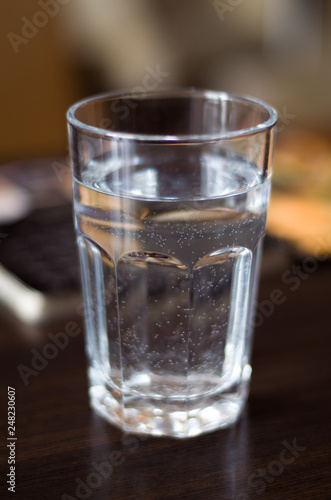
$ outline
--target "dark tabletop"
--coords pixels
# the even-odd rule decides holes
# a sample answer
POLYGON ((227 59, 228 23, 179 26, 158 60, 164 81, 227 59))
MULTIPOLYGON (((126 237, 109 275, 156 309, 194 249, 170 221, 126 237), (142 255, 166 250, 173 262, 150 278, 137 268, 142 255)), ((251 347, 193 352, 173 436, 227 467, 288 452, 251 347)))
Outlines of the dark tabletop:
MULTIPOLYGON (((331 331, 330 324, 331 302, 330 298, 331 264, 319 263, 317 271, 306 272, 293 281, 293 270, 285 269, 261 283, 260 308, 255 335, 251 394, 243 416, 235 427, 187 440, 158 439, 129 436, 105 422, 91 411, 88 405, 85 356, 82 333, 70 339, 67 346, 38 371, 27 372, 25 386, 17 368, 20 364, 30 369, 35 348, 39 353, 49 339, 46 334, 60 332, 64 325, 53 325, 41 333, 40 345, 34 345, 6 320, 2 322, 0 341, 2 450, 1 459, 1 497, 28 500, 79 499, 195 499, 199 500, 220 499, 228 500, 265 499, 331 499, 330 443, 331 439, 331 331), (9 471, 7 440, 7 386, 16 388, 16 430, 15 453, 16 494, 7 491, 6 475, 9 471), (270 298, 281 297, 282 304, 272 305, 270 298)), ((78 323, 79 317, 71 320, 78 323)))

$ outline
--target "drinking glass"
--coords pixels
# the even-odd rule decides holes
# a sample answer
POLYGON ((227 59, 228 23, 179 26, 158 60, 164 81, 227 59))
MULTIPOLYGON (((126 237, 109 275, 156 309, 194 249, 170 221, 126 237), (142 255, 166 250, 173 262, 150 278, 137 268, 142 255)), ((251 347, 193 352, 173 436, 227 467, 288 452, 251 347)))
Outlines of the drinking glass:
POLYGON ((72 165, 75 221, 80 257, 84 304, 91 405, 100 415, 127 432, 184 438, 228 426, 237 420, 246 401, 251 373, 250 356, 260 257, 269 197, 272 157, 277 115, 273 108, 256 99, 234 96, 221 92, 177 89, 134 94, 129 92, 113 93, 91 97, 72 106, 67 114, 72 165))

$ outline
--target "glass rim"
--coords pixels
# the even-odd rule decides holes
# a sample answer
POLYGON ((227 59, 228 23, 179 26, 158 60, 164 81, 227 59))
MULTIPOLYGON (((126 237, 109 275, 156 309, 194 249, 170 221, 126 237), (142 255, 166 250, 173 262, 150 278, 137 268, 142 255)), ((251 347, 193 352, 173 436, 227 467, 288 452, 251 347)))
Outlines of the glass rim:
POLYGON ((115 91, 96 94, 81 100, 73 104, 68 110, 66 115, 67 121, 70 125, 81 132, 91 136, 95 136, 106 139, 129 140, 143 142, 174 143, 193 143, 216 142, 225 140, 236 139, 247 136, 254 135, 267 131, 274 127, 277 123, 278 115, 275 109, 262 100, 250 96, 233 94, 221 91, 209 90, 202 90, 194 88, 173 88, 169 89, 160 89, 143 92, 133 92, 129 90, 115 91), (94 101, 123 99, 144 100, 150 98, 194 98, 217 99, 220 101, 229 101, 258 106, 263 108, 269 115, 266 120, 252 127, 223 132, 202 134, 182 134, 174 135, 146 134, 126 132, 122 132, 118 130, 112 130, 87 124, 82 121, 77 119, 75 115, 76 111, 83 106, 94 101))

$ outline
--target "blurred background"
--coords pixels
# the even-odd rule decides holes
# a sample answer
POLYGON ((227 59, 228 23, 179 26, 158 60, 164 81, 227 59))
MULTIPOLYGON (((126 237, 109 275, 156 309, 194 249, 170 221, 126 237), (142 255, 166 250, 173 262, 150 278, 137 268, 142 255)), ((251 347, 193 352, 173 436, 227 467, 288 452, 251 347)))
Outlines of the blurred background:
POLYGON ((1 57, 4 73, 1 83, 1 113, 4 126, 0 139, 0 158, 4 161, 65 151, 67 141, 64 114, 70 104, 81 97, 104 90, 133 87, 142 83, 147 67, 155 68, 158 64, 163 72, 169 73, 162 83, 166 85, 198 86, 257 96, 275 105, 280 113, 280 129, 302 127, 313 132, 328 131, 331 119, 330 81, 331 75, 331 4, 325 0, 183 0, 93 0, 16 0, 1 3, 1 57))
MULTIPOLYGON (((275 106, 279 113, 279 121, 274 172, 274 188, 268 224, 268 234, 277 241, 272 257, 272 269, 277 268, 275 257, 287 259, 308 256, 327 258, 331 252, 331 3, 326 0, 32 0, 16 0, 0 4, 1 56, 3 75, 1 80, 0 105, 3 126, 0 136, 0 213, 0 260, 34 288, 45 291, 56 274, 58 283, 52 285, 54 290, 76 287, 76 268, 61 281, 61 270, 72 262, 73 255, 70 223, 64 230, 67 211, 62 222, 56 219, 52 230, 62 231, 61 241, 68 241, 67 250, 61 247, 62 263, 52 270, 43 268, 44 260, 40 253, 28 277, 26 268, 19 268, 19 262, 31 257, 31 247, 39 247, 43 236, 40 226, 17 226, 19 220, 29 212, 32 190, 35 204, 51 208, 70 199, 70 183, 67 165, 67 140, 65 112, 72 103, 83 97, 106 90, 143 88, 146 74, 154 75, 154 86, 195 86, 255 96, 275 106), (30 242, 23 260, 19 235, 30 235, 39 232, 39 237, 30 242), (8 237, 8 223, 15 224, 17 239, 8 237), (42 196, 46 189, 53 195, 42 196), (36 282, 36 274, 45 283, 36 282)), ((49 255, 50 247, 43 254, 49 255)))

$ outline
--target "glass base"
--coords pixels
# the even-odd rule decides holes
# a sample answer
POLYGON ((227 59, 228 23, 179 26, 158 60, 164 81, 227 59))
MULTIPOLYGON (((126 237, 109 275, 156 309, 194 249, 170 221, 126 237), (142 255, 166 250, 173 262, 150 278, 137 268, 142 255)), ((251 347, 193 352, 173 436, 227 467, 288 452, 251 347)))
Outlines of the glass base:
POLYGON ((127 433, 140 434, 155 436, 164 436, 176 438, 186 438, 196 436, 230 426, 238 420, 246 401, 248 393, 248 380, 241 380, 240 384, 221 392, 207 393, 193 397, 176 399, 172 398, 152 398, 145 395, 123 396, 117 390, 113 390, 102 385, 95 385, 90 387, 90 399, 92 408, 101 416, 127 433))

